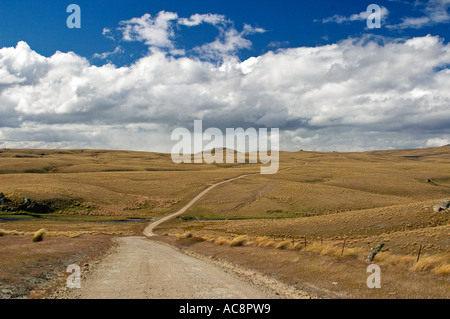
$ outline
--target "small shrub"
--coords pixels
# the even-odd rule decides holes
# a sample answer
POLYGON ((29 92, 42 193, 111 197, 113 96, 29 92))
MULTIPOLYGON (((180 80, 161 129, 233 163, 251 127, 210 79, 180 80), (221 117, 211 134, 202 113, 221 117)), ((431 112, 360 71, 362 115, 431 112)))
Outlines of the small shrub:
POLYGON ((6 236, 6 231, 2 229, 0 229, 0 237, 4 236, 5 234, 6 236))
POLYGON ((46 230, 45 229, 41 229, 37 231, 34 235, 32 241, 35 242, 39 242, 43 240, 44 236, 44 235, 46 232, 46 230))

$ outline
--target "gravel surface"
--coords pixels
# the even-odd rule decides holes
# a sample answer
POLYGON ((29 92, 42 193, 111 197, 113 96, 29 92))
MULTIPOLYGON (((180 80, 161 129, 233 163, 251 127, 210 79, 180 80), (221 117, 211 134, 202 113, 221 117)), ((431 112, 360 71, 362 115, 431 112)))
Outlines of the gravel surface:
POLYGON ((80 289, 67 290, 60 298, 70 298, 93 299, 101 298, 110 299, 142 299, 153 298, 176 299, 184 298, 191 299, 212 299, 217 298, 256 299, 281 298, 278 294, 270 289, 250 282, 212 263, 189 256, 170 246, 142 237, 124 237, 116 239, 118 244, 102 261, 95 265, 82 280, 80 289))
MULTIPOLYGON (((249 273, 235 266, 226 264, 219 264, 203 259, 199 256, 188 255, 171 246, 142 237, 123 237, 116 239, 118 244, 110 254, 100 262, 83 278, 81 288, 67 291, 58 297, 90 299, 100 298, 109 299, 121 299, 125 298, 136 299, 158 298, 165 299, 256 299, 293 298, 309 298, 306 294, 291 290, 276 281, 254 273, 249 273)), ((153 232, 154 228, 164 222, 185 212, 202 197, 216 186, 236 180, 254 174, 246 174, 227 180, 212 185, 193 198, 190 202, 177 212, 150 224, 144 231, 144 235, 148 237, 156 236, 153 232)))

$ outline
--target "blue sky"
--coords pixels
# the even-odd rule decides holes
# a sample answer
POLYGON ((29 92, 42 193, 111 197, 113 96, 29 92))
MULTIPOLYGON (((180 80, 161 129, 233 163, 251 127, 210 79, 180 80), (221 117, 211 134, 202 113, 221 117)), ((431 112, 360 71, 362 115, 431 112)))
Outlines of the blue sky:
MULTIPOLYGON (((127 20, 148 13, 153 16, 162 11, 176 12, 180 17, 188 17, 196 13, 204 14, 211 13, 223 15, 229 19, 238 30, 247 24, 265 29, 265 33, 251 36, 252 48, 237 52, 242 61, 250 56, 259 55, 278 47, 316 46, 336 42, 346 38, 370 34, 399 37, 425 36, 430 33, 441 36, 447 42, 450 30, 448 23, 438 23, 420 28, 392 29, 387 28, 373 29, 365 29, 366 21, 360 21, 341 23, 321 23, 323 19, 337 15, 348 16, 365 10, 372 2, 389 9, 389 16, 385 23, 398 24, 405 17, 423 17, 425 5, 414 5, 415 1, 331 0, 311 1, 285 0, 281 2, 271 1, 239 1, 233 0, 219 1, 150 1, 135 0, 131 2, 122 0, 100 1, 85 0, 57 1, 52 0, 30 1, 2 1, 0 5, 0 46, 14 46, 21 40, 26 42, 37 52, 45 56, 50 56, 58 50, 64 52, 71 51, 90 59, 96 53, 113 51, 120 42, 126 51, 120 56, 111 57, 112 61, 118 65, 129 64, 146 53, 146 46, 139 43, 125 43, 108 39, 102 34, 103 28, 116 29, 120 21, 127 20), (70 29, 66 27, 66 20, 69 14, 65 10, 70 3, 77 3, 82 8, 82 29, 70 29)), ((213 41, 217 35, 217 30, 213 26, 203 25, 194 29, 179 28, 176 41, 180 47, 189 50, 200 44, 213 41)), ((93 64, 103 64, 97 59, 92 59, 93 64)))
POLYGON ((76 148, 110 148, 169 151, 171 130, 178 126, 191 127, 194 119, 203 119, 207 125, 221 127, 278 127, 282 133, 281 147, 285 149, 356 150, 437 146, 450 142, 449 115, 450 15, 450 0, 401 1, 330 0, 312 1, 126 1, 60 0, 22 1, 0 2, 0 147, 76 148), (367 29, 367 6, 373 3, 382 8, 381 28, 367 29), (69 29, 66 24, 68 5, 74 3, 81 7, 81 29, 69 29))

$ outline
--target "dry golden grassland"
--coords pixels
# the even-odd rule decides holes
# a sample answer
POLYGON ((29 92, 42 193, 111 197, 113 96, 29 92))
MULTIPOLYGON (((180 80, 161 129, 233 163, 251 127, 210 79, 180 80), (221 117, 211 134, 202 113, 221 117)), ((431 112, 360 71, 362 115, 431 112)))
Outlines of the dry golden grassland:
MULTIPOLYGON (((313 281, 325 283, 327 274, 316 261, 325 257, 329 260, 346 260, 346 270, 351 272, 366 265, 365 259, 372 247, 381 242, 386 243, 384 248, 373 261, 396 276, 389 277, 392 293, 366 293, 365 281, 362 289, 356 289, 357 282, 350 278, 347 285, 338 284, 348 290, 353 297, 450 298, 450 211, 435 212, 432 208, 450 197, 450 146, 432 149, 384 151, 360 153, 326 153, 304 152, 282 154, 282 165, 295 168, 272 175, 256 175, 217 187, 183 216, 183 220, 174 220, 160 226, 160 233, 173 234, 189 231, 192 237, 202 239, 202 243, 195 242, 190 248, 253 267, 257 267, 256 256, 269 267, 266 255, 269 248, 274 260, 295 253, 305 268, 318 272, 305 279, 308 285, 315 285, 318 290, 324 288, 313 281), (236 250, 242 247, 251 253, 248 258, 236 250), (419 249, 422 253, 417 263, 419 249), (395 278, 403 282, 395 284, 395 278)), ((290 278, 300 266, 295 264, 280 268, 270 267, 281 278, 290 278)))
POLYGON ((32 234, 9 234, 0 237, 0 299, 7 298, 43 298, 63 287, 69 275, 66 271, 68 265, 76 264, 84 269, 86 265, 94 262, 113 246, 112 236, 104 235, 85 235, 73 238, 63 236, 55 237, 51 236, 45 237, 42 242, 32 242, 32 234))
POLYGON ((406 264, 402 265, 377 261, 381 268, 381 289, 369 289, 365 283, 369 275, 366 271, 368 265, 358 257, 347 255, 343 257, 318 253, 314 251, 306 251, 302 249, 277 249, 272 246, 267 247, 250 245, 245 245, 237 247, 229 247, 229 241, 219 244, 199 238, 195 236, 187 239, 177 239, 171 236, 160 237, 161 239, 182 249, 187 249, 210 257, 214 259, 223 260, 261 273, 275 278, 308 293, 312 298, 450 298, 448 275, 443 275, 430 271, 416 271, 409 269, 406 264))
POLYGON ((76 256, 82 254, 85 250, 94 249, 100 256, 110 245, 104 242, 110 236, 120 236, 141 235, 149 219, 174 212, 211 183, 237 176, 250 171, 257 172, 258 166, 242 166, 230 164, 216 165, 175 165, 168 154, 160 154, 139 152, 88 150, 4 150, 0 151, 0 191, 9 200, 8 205, 0 205, 0 208, 20 207, 26 197, 52 208, 52 214, 35 214, 23 210, 13 211, 0 211, 0 287, 9 293, 0 293, 0 299, 38 296, 32 292, 55 278, 60 278, 51 271, 65 268, 61 268, 67 258, 79 260, 76 256), (32 238, 41 229, 47 230, 39 242, 33 242, 32 238), (141 218, 140 222, 115 222, 131 218, 141 218))
MULTIPOLYGON (((0 154, 0 190, 9 198, 28 196, 33 199, 50 203, 57 207, 57 211, 63 214, 142 217, 146 218, 163 215, 173 211, 184 204, 209 184, 240 175, 248 171, 248 167, 240 166, 224 169, 216 165, 177 165, 172 163, 170 155, 139 152, 109 151, 82 151, 2 150, 0 154)), ((249 169, 255 171, 257 167, 249 169)))
MULTIPOLYGON (((435 212, 432 208, 444 199, 450 199, 450 146, 428 149, 379 151, 359 153, 280 152, 280 172, 273 175, 253 175, 216 187, 181 217, 160 225, 158 232, 165 235, 161 240, 189 243, 189 248, 258 269, 269 270, 280 279, 288 282, 310 287, 312 291, 333 291, 329 296, 374 297, 449 297, 450 211, 435 212), (374 260, 389 271, 386 281, 392 288, 392 294, 386 290, 368 293, 364 282, 354 282, 368 275, 364 272, 356 276, 339 275, 332 267, 351 273, 363 269, 366 264, 364 260, 371 248, 383 240, 385 247, 374 260), (339 285, 330 287, 327 277, 334 274, 339 285), (440 288, 433 292, 418 288, 422 285, 431 288, 431 282, 440 288), (417 263, 419 247, 422 255, 417 263)), ((24 212, 0 212, 0 226, 6 238, 15 234, 30 236, 43 227, 47 230, 44 238, 73 237, 96 234, 127 235, 141 234, 146 223, 103 223, 107 221, 134 218, 150 219, 174 212, 210 184, 243 174, 259 172, 260 164, 173 164, 168 154, 118 151, 70 150, 0 150, 0 190, 11 201, 21 202, 24 196, 51 206, 55 212, 44 216, 23 216, 24 212), (20 216, 21 221, 3 222, 1 218, 20 216)))

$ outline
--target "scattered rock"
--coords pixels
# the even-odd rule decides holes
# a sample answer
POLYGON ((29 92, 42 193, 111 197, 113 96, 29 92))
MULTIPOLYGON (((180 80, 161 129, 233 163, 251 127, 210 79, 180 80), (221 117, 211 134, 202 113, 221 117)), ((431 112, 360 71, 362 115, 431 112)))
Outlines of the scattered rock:
POLYGON ((369 263, 373 261, 376 255, 377 254, 378 254, 385 245, 383 242, 382 242, 373 248, 371 248, 370 252, 365 261, 369 263))
POLYGON ((423 206, 422 208, 423 210, 427 210, 430 208, 427 206, 423 206))
POLYGON ((444 211, 444 208, 438 205, 436 205, 433 207, 433 211, 438 212, 442 211, 443 209, 444 211))
POLYGON ((0 205, 4 205, 7 204, 8 200, 9 201, 2 192, 1 194, 0 192, 0 205))
POLYGON ((90 264, 86 263, 83 265, 82 272, 83 273, 90 271, 89 270, 89 265, 90 264))
POLYGON ((442 200, 441 202, 441 206, 446 209, 446 208, 450 208, 450 200, 442 200))
POLYGON ((51 209, 48 206, 40 204, 32 200, 27 197, 24 197, 24 203, 20 208, 26 211, 38 214, 44 214, 51 213, 51 209))

